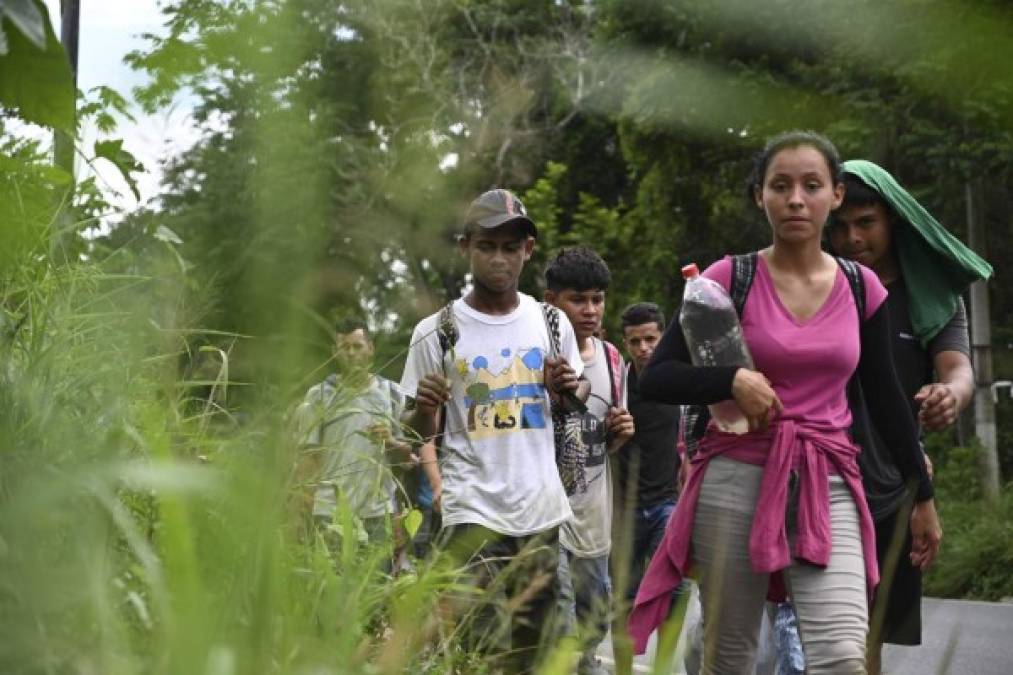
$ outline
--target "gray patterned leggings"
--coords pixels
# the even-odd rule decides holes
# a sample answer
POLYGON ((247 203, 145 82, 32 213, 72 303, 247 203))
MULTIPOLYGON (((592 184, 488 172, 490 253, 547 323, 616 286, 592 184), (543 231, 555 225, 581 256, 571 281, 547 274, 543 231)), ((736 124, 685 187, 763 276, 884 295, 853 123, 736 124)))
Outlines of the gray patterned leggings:
MULTIPOLYGON (((700 588, 704 636, 703 675, 735 675, 752 672, 769 576, 752 572, 748 550, 749 534, 762 476, 762 467, 716 457, 707 467, 697 509, 692 542, 694 562, 700 588)), ((837 477, 830 478, 832 552, 828 568, 796 563, 785 570, 785 578, 797 611, 808 674, 864 675, 868 613, 864 562, 857 509, 848 487, 837 477)), ((793 499, 789 505, 789 539, 793 541, 794 510, 798 501, 793 499)))

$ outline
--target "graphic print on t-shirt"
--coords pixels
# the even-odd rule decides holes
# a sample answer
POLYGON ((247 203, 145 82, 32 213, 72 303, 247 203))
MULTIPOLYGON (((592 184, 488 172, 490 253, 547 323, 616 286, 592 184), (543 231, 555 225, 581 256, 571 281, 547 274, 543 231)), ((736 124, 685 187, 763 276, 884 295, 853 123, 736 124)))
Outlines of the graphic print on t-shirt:
POLYGON ((587 468, 604 465, 606 455, 606 435, 605 420, 589 411, 580 418, 581 428, 581 438, 584 445, 587 449, 587 458, 585 464, 587 468))
POLYGON ((504 348, 494 355, 479 355, 467 360, 462 358, 455 361, 455 369, 464 382, 464 397, 463 408, 467 410, 467 430, 473 440, 530 429, 545 429, 547 424, 543 372, 544 356, 539 346, 514 351, 504 348))

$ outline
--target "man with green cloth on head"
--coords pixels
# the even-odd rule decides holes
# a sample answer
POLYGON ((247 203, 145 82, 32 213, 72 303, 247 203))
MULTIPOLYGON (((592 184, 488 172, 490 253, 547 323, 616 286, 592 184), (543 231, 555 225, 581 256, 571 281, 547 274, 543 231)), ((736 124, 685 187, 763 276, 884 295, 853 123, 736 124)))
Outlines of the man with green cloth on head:
MULTIPOLYGON (((940 430, 950 426, 972 398, 974 385, 965 308, 961 296, 971 283, 991 277, 992 267, 943 228, 888 172, 870 161, 854 160, 844 163, 845 202, 833 214, 828 233, 833 251, 873 269, 889 291, 887 303, 893 332, 892 353, 899 379, 911 402, 912 411, 923 429, 940 430)), ((869 646, 869 673, 879 674, 882 644, 917 645, 921 643, 921 574, 936 558, 942 533, 932 500, 913 504, 906 479, 899 471, 890 451, 862 411, 855 409, 856 437, 864 447, 859 459, 867 498, 875 523, 881 582, 872 610, 869 646)))

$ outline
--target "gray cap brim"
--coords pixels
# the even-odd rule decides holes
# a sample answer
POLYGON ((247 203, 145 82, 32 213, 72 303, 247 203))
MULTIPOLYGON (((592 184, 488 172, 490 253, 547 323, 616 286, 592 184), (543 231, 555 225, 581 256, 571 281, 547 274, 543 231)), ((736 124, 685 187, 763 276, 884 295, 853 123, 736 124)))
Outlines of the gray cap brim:
POLYGON ((525 224, 527 234, 533 238, 537 238, 537 229, 533 221, 529 218, 525 216, 516 214, 503 213, 485 217, 473 222, 483 229, 493 229, 508 224, 516 222, 525 224))

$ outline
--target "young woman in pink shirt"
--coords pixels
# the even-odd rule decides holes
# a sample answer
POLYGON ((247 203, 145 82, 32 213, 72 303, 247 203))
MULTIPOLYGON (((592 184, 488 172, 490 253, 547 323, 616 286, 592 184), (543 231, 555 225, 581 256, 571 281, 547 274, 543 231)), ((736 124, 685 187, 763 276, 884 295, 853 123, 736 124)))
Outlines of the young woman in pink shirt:
MULTIPOLYGON (((709 404, 732 398, 750 422, 748 434, 722 433, 711 424, 700 444, 686 489, 639 591, 629 626, 639 652, 644 649, 649 634, 667 615, 671 588, 692 569, 700 584, 704 629, 703 673, 736 675, 752 671, 764 601, 789 591, 796 606, 809 673, 864 674, 869 597, 878 580, 873 526, 865 500, 856 458, 861 449, 851 440, 848 383, 856 373, 876 427, 888 432, 901 469, 915 486, 919 500, 931 498, 932 490, 918 444, 916 426, 895 375, 890 354, 889 322, 885 307, 886 290, 872 271, 860 267, 865 309, 860 318, 852 288, 838 261, 821 249, 822 231, 830 212, 841 204, 844 190, 837 151, 827 138, 811 132, 790 132, 772 139, 757 159, 750 185, 753 200, 765 213, 773 231, 773 245, 758 252, 755 276, 741 315, 743 332, 757 369, 691 366, 680 326, 673 321, 641 378, 641 395, 666 403, 709 404)), ((728 257, 711 265, 703 274, 731 289, 732 261, 728 257)))

